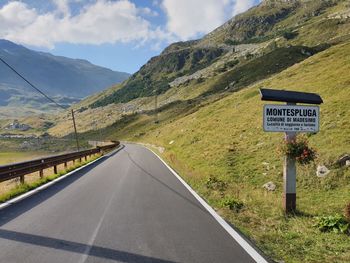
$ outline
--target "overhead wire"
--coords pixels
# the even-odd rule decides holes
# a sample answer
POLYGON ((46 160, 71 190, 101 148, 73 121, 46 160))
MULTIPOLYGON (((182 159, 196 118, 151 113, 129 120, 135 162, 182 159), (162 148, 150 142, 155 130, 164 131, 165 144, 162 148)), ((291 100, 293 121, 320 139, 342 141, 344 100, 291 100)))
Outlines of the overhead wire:
POLYGON ((50 101, 52 102, 59 107, 63 109, 65 109, 67 108, 61 105, 38 88, 17 71, 3 59, 0 56, 0 61, 2 62, 16 74, 21 78, 28 84, 38 92, 41 94, 50 101))
MULTIPOLYGON (((4 59, 0 57, 0 61, 4 64, 9 68, 17 75, 22 79, 34 89, 46 98, 57 106, 65 110, 67 109, 67 108, 57 102, 38 88, 28 80, 21 74, 4 60, 4 59)), ((76 141, 78 152, 80 149, 80 148, 77 131, 75 121, 74 113, 73 108, 71 111, 73 124, 76 141)))

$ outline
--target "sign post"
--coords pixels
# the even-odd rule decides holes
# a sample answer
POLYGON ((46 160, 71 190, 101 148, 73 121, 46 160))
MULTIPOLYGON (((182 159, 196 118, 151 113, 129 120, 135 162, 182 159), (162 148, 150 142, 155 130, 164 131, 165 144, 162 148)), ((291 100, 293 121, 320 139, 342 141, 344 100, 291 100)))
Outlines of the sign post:
MULTIPOLYGON (((296 209, 296 163, 295 159, 288 156, 285 156, 283 173, 284 183, 284 188, 283 205, 284 209, 286 212, 295 211, 296 209)), ((285 132, 285 141, 288 143, 294 141, 296 138, 297 133, 296 132, 292 132, 288 131, 290 132, 285 132)), ((297 105, 294 103, 287 103, 287 105, 297 105)))
MULTIPOLYGON (((288 105, 265 105, 264 108, 263 125, 266 132, 285 132, 285 141, 288 143, 295 141, 298 132, 311 132, 315 133, 319 131, 319 106, 305 106, 297 105, 297 103, 318 104, 324 103, 318 94, 291 91, 264 89, 260 89, 262 100, 286 102, 288 105)), ((283 207, 286 213, 296 212, 296 163, 295 159, 289 156, 285 156, 283 171, 284 184, 283 207)))

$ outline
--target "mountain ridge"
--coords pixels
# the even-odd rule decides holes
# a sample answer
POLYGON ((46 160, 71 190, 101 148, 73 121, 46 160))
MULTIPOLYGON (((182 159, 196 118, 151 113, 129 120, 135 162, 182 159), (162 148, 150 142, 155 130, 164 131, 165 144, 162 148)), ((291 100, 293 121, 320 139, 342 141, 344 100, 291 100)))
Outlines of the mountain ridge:
MULTIPOLYGON (((109 69, 94 65, 87 60, 77 59, 72 59, 61 56, 55 56, 46 52, 37 52, 7 40, 0 40, 0 57, 31 82, 46 93, 60 100, 60 98, 72 98, 75 103, 85 97, 100 91, 123 81, 128 78, 130 74, 122 72, 113 71, 109 69)), ((45 100, 40 99, 23 80, 18 77, 7 67, 2 62, 0 65, 0 103, 2 110, 6 110, 6 106, 26 105, 30 108, 37 107, 41 108, 39 104, 45 103, 45 100), (32 99, 32 103, 27 103, 28 99, 32 99)))

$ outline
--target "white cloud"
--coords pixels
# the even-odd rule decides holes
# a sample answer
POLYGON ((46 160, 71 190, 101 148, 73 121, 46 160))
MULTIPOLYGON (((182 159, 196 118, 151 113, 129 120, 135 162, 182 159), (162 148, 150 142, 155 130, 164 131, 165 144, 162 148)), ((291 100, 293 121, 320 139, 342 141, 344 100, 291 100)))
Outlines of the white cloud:
POLYGON ((69 16, 70 15, 69 0, 53 0, 53 1, 57 7, 58 14, 59 13, 60 13, 65 16, 69 16))
POLYGON ((213 30, 217 27, 221 25, 227 20, 231 18, 232 16, 245 11, 254 5, 255 0, 162 0, 162 7, 166 13, 168 19, 166 27, 168 31, 174 34, 181 39, 185 40, 196 37, 200 34, 207 33, 213 30))
POLYGON ((146 18, 160 15, 149 7, 136 7, 137 0, 51 0, 55 6, 55 10, 43 13, 18 0, 9 2, 0 8, 0 37, 19 43, 49 48, 53 48, 58 43, 90 44, 99 45, 97 44, 124 42, 122 43, 134 42, 141 45, 148 41, 152 42, 153 47, 157 48, 162 41, 169 42, 179 40, 187 40, 209 32, 222 24, 234 14, 245 11, 254 4, 254 0, 152 0, 151 5, 161 6, 166 15, 167 21, 165 25, 153 25, 146 18), (83 6, 79 12, 72 14, 69 5, 78 2, 83 6))
POLYGON ((162 6, 168 17, 167 26, 168 31, 172 32, 181 39, 185 40, 194 37, 200 33, 206 33, 221 25, 225 19, 225 4, 226 0, 205 0, 207 1, 199 0, 163 0, 162 6))
POLYGON ((20 43, 44 47, 53 48, 56 43, 63 42, 82 44, 95 44, 138 41, 138 43, 153 39, 163 39, 167 37, 159 29, 153 30, 151 24, 141 16, 141 14, 156 15, 152 10, 143 8, 139 9, 133 3, 128 0, 113 1, 99 0, 84 6, 77 15, 71 17, 69 6, 69 2, 81 0, 53 0, 57 7, 54 11, 42 14, 31 8, 24 3, 17 1, 11 2, 4 6, 0 10, 0 37, 20 43))
POLYGON ((232 15, 234 16, 240 13, 244 12, 250 8, 255 4, 255 1, 253 0, 236 0, 233 7, 232 15))
POLYGON ((0 9, 0 29, 1 35, 5 35, 13 32, 17 32, 21 30, 21 29, 29 24, 34 22, 37 16, 35 9, 30 9, 24 4, 20 2, 11 2, 0 9))
POLYGON ((139 9, 139 13, 147 16, 151 16, 155 17, 159 15, 157 12, 147 7, 143 8, 141 8, 139 9))

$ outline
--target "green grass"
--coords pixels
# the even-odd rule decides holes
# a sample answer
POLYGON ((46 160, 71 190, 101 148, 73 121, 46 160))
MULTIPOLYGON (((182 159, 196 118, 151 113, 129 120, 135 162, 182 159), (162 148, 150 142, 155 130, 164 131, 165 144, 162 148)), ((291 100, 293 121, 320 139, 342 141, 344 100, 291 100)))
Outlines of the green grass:
POLYGON ((131 119, 118 127, 110 128, 107 132, 112 140, 116 138, 144 142, 164 147, 163 156, 199 194, 205 198, 222 216, 237 226, 244 233, 254 240, 261 249, 273 259, 288 262, 350 262, 350 238, 344 234, 322 233, 313 226, 317 216, 342 214, 345 206, 349 202, 350 168, 333 168, 332 163, 343 154, 350 152, 350 122, 348 117, 350 113, 350 43, 333 47, 287 69, 279 74, 219 100, 188 107, 184 107, 184 102, 176 104, 159 113, 160 123, 154 125, 152 115, 136 115, 131 119), (305 167, 298 167, 297 184, 297 203, 298 213, 293 216, 285 216, 282 209, 283 180, 282 175, 282 159, 277 153, 276 149, 284 136, 280 133, 265 133, 262 129, 262 103, 257 89, 261 87, 277 88, 319 93, 325 101, 321 106, 321 130, 317 135, 309 135, 309 144, 318 150, 319 155, 316 163, 305 167), (331 173, 325 178, 315 177, 316 164, 324 164, 331 168, 331 173), (208 178, 217 178, 227 185, 224 190, 216 190, 207 187, 208 178), (245 204, 238 212, 224 205, 226 199, 245 204), (268 181, 273 181, 277 186, 276 192, 266 192, 261 186, 268 181))
POLYGON ((193 73, 208 66, 225 53, 223 49, 211 47, 212 48, 187 48, 165 53, 153 58, 136 73, 127 80, 121 88, 116 90, 111 94, 95 101, 89 106, 92 108, 98 108, 113 103, 126 103, 138 98, 152 96, 156 94, 162 94, 171 88, 169 84, 172 81, 177 77, 193 73))
POLYGON ((31 183, 28 183, 20 184, 15 187, 7 192, 0 195, 0 202, 5 202, 11 199, 27 192, 47 183, 70 172, 91 162, 95 160, 101 156, 95 156, 93 157, 87 161, 77 162, 75 165, 68 168, 55 174, 49 175, 31 183))
POLYGON ((227 89, 232 84, 231 88, 236 90, 240 88, 245 87, 257 81, 264 79, 285 69, 297 63, 322 50, 318 50, 317 48, 311 48, 300 46, 293 46, 295 47, 282 48, 278 48, 260 57, 247 62, 221 75, 208 91, 207 93, 213 93, 227 89))
POLYGON ((25 161, 37 158, 47 155, 47 153, 43 152, 25 152, 21 151, 23 152, 0 152, 0 165, 2 165, 19 162, 25 161))

